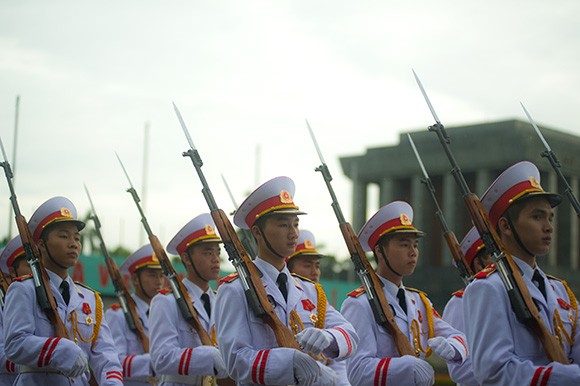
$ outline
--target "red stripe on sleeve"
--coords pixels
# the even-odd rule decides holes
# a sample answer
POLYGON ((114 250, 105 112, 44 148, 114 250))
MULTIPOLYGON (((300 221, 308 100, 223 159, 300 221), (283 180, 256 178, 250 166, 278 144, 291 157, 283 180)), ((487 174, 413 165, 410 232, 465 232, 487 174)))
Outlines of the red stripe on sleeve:
POLYGON ((178 373, 179 375, 183 375, 183 370, 185 358, 187 351, 187 349, 185 349, 182 354, 180 360, 178 369, 178 373))
POLYGON ((541 381, 540 386, 545 386, 547 385, 552 371, 552 366, 548 367, 544 373, 541 381))
POLYGON ((454 340, 455 339, 464 347, 466 355, 468 353, 468 349, 466 344, 463 338, 459 336, 453 336, 454 340))
POLYGON ((343 357, 345 358, 349 357, 352 352, 352 342, 348 333, 343 329, 339 327, 335 328, 335 329, 341 333, 342 333, 345 338, 347 345, 347 352, 345 356, 343 357))
POLYGON ((388 368, 388 363, 390 360, 390 358, 384 358, 380 360, 375 372, 374 385, 375 386, 382 386, 386 385, 386 372, 384 377, 381 375, 383 375, 383 371, 387 366, 388 368))
POLYGON ((261 360, 262 355, 263 357, 264 351, 262 350, 260 350, 257 355, 253 363, 252 368, 252 382, 254 383, 258 383, 258 379, 257 375, 258 371, 258 367, 261 360))
POLYGON ((543 371, 544 371, 544 367, 542 366, 538 368, 537 368, 533 376, 530 386, 537 386, 537 384, 543 371))
POLYGON ((56 347, 61 338, 54 338, 46 355, 44 359, 44 363, 43 366, 47 366, 56 347))
POLYGON ((48 348, 50 344, 50 342, 55 338, 48 338, 45 342, 41 351, 38 362, 38 366, 39 368, 43 366, 44 357, 48 348))
POLYGON ((189 367, 192 354, 193 348, 190 348, 186 350, 187 352, 186 359, 185 359, 183 371, 184 371, 184 375, 189 375, 189 367))
POLYGON ((265 379, 264 381, 265 375, 265 371, 267 359, 269 355, 270 350, 266 350, 263 355, 262 358, 259 369, 259 380, 261 384, 265 384, 265 379))
POLYGON ((132 362, 135 356, 136 355, 131 355, 127 363, 127 372, 125 376, 127 377, 131 377, 131 370, 132 362))
POLYGON ((118 371, 109 371, 108 373, 107 371, 106 379, 116 379, 123 383, 123 379, 122 374, 118 371))
POLYGON ((129 355, 126 355, 123 361, 122 366, 123 375, 126 376, 127 376, 127 368, 126 368, 128 357, 129 359, 129 355))

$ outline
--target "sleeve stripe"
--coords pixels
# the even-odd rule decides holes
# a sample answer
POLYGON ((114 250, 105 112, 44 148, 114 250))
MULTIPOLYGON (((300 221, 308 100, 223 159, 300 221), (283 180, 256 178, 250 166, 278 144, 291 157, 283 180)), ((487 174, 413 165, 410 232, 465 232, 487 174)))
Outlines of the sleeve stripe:
POLYGON ((192 355, 193 348, 189 348, 188 350, 187 348, 187 353, 185 361, 183 371, 184 369, 184 375, 189 375, 189 368, 192 355))
POLYGON ((388 368, 391 358, 384 358, 380 360, 375 372, 374 385, 375 386, 386 386, 388 368))
POLYGON ((184 375, 183 372, 185 357, 188 350, 189 349, 185 349, 182 354, 180 360, 178 370, 178 374, 180 375, 184 375))
POLYGON ((542 373, 544 370, 544 366, 542 366, 537 368, 533 376, 530 386, 538 386, 538 382, 540 378, 542 373))
POLYGON ((455 339, 464 347, 466 356, 467 358, 468 353, 468 349, 466 344, 464 340, 461 336, 454 336, 451 338, 455 339))
POLYGON ((123 379, 120 373, 121 372, 115 371, 111 371, 107 373, 106 379, 116 379, 123 383, 123 379))
POLYGON ((130 355, 126 355, 124 359, 123 360, 122 367, 122 371, 124 376, 127 376, 127 361, 130 355))
POLYGON ((135 356, 136 355, 130 355, 128 360, 127 363, 127 373, 124 375, 127 377, 131 377, 131 370, 132 362, 135 356))
POLYGON ((253 363, 252 368, 252 382, 258 384, 265 384, 265 372, 266 364, 269 353, 270 350, 260 350, 257 355, 253 363))
POLYGON ((343 334, 347 344, 347 352, 344 356, 344 358, 346 358, 350 356, 352 352, 352 342, 349 335, 343 328, 337 327, 336 330, 343 334))
POLYGON ((44 361, 43 366, 47 366, 49 363, 52 355, 57 345, 61 338, 53 338, 53 341, 52 341, 44 359, 44 361))
POLYGON ((269 355, 270 350, 266 350, 264 355, 263 356, 260 366, 259 379, 261 384, 265 384, 265 371, 267 359, 269 355))
POLYGON ((261 358, 263 354, 263 350, 262 350, 260 351, 259 351, 253 363, 252 368, 252 382, 254 383, 258 383, 257 376, 257 365, 261 359, 261 358))
POLYGON ((48 348, 50 344, 54 338, 48 338, 45 342, 45 344, 44 344, 39 357, 38 363, 37 363, 39 368, 43 366, 44 358, 45 355, 48 348))
POLYGON ((551 365, 550 367, 548 367, 544 373, 544 374, 541 381, 540 386, 546 386, 548 383, 552 369, 551 365))

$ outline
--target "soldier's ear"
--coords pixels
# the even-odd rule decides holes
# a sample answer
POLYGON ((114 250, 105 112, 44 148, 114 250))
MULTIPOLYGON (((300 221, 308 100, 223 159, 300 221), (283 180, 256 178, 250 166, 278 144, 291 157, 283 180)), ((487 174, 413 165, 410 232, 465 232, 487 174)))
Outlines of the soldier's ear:
POLYGON ((261 233, 259 229, 258 225, 253 225, 250 230, 251 230, 252 234, 256 240, 257 241, 258 239, 262 237, 261 233))
POLYGON ((504 217, 500 217, 498 221, 497 229, 501 236, 502 235, 510 236, 512 235, 512 231, 509 224, 508 220, 504 217))

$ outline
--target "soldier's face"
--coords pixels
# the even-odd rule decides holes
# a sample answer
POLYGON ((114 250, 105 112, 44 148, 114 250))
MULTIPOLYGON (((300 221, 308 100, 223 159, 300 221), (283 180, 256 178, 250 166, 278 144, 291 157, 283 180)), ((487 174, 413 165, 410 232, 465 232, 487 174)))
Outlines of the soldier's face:
MULTIPOLYGON (((196 270, 198 271, 202 278, 209 280, 215 280, 219 277, 220 269, 220 250, 221 252, 220 244, 216 242, 209 242, 205 243, 195 244, 188 249, 188 252, 194 265, 196 270)), ((188 265, 187 258, 183 262, 188 265)))
POLYGON ((163 288, 164 281, 164 277, 161 269, 148 268, 146 267, 140 269, 134 276, 133 281, 133 285, 136 291, 143 291, 147 298, 151 298, 156 295, 159 290, 163 288))
POLYGON ((401 233, 393 236, 382 249, 385 253, 391 267, 397 272, 403 276, 409 275, 413 273, 417 264, 419 255, 418 246, 418 238, 413 234, 401 233))
MULTIPOLYGON (((60 223, 57 223, 51 226, 44 240, 41 240, 39 244, 43 256, 47 256, 47 249, 55 261, 61 265, 69 268, 75 265, 80 254, 81 249, 80 234, 75 224, 68 222, 64 222, 60 223)), ((52 262, 48 259, 44 259, 46 265, 51 266, 52 262)))
MULTIPOLYGON (((263 231, 268 241, 274 250, 283 257, 290 256, 296 250, 299 233, 299 219, 297 215, 291 214, 275 214, 267 217, 263 225, 263 231)), ((254 231, 254 235, 256 236, 259 243, 266 245, 260 232, 254 231)), ((267 251, 267 248, 261 246, 260 251, 261 253, 263 249, 267 251)))
MULTIPOLYGON (((536 256, 542 256, 547 254, 551 245, 552 239, 554 212, 550 204, 546 199, 538 197, 530 199, 526 202, 521 210, 517 219, 513 223, 516 230, 523 244, 530 252, 536 256)), ((525 253, 518 251, 515 255, 524 256, 519 253, 525 253)))
POLYGON ((318 282, 321 274, 320 269, 320 256, 299 255, 292 258, 288 266, 291 272, 307 278, 315 282, 318 282))

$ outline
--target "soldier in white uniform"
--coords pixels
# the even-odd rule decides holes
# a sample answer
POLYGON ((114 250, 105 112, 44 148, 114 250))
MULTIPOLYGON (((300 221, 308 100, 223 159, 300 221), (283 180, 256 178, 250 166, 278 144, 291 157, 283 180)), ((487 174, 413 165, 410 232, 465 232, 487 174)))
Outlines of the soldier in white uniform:
MULTIPOLYGON (((314 235, 311 231, 304 229, 300 229, 297 246, 295 252, 286 259, 286 263, 289 270, 293 276, 297 275, 302 278, 312 281, 315 285, 317 292, 316 303, 328 301, 322 285, 318 284, 321 276, 320 265, 320 259, 324 256, 316 250, 316 241, 314 235)), ((337 361, 326 358, 327 365, 334 370, 337 376, 337 386, 351 386, 347 379, 346 368, 346 361, 337 361)), ((326 307, 318 307, 317 324, 317 328, 325 325, 319 321, 324 321, 324 316, 320 313, 325 313, 326 307)))
POLYGON ((316 359, 321 353, 328 359, 342 360, 350 356, 356 349, 358 338, 351 325, 327 301, 324 305, 326 310, 324 328, 316 328, 318 309, 315 283, 291 276, 284 259, 295 251, 298 238, 298 214, 305 214, 293 203, 294 183, 289 177, 277 177, 265 183, 254 191, 240 206, 234 217, 234 222, 238 227, 251 230, 257 242, 259 251, 254 263, 261 274, 261 279, 278 319, 295 333, 298 343, 304 348, 304 352, 291 348, 279 347, 272 329, 249 308, 241 283, 234 274, 222 280, 218 292, 216 307, 216 329, 218 342, 230 375, 240 385, 260 384, 267 385, 336 385, 336 374, 330 368, 321 364, 305 353, 309 352, 316 359))
MULTIPOLYGON (((136 333, 129 329, 129 325, 120 304, 115 303, 106 311, 105 317, 109 325, 122 366, 125 385, 138 386, 149 385, 155 381, 149 353, 145 353, 143 346, 136 333)), ((120 272, 124 279, 129 276, 135 292, 131 296, 135 303, 137 313, 146 335, 149 336, 148 320, 149 308, 152 299, 163 286, 164 279, 159 262, 150 244, 146 244, 128 257, 120 267, 120 272)))
MULTIPOLYGON (((7 243, 0 253, 0 267, 5 277, 11 279, 30 274, 31 270, 26 259, 20 236, 16 236, 7 243)), ((4 350, 3 317, 3 308, 0 308, 0 385, 12 385, 16 378, 19 368, 15 363, 7 359, 4 350)))
POLYGON ((77 219, 76 207, 65 197, 55 197, 48 200, 39 207, 30 218, 29 225, 33 240, 37 244, 50 281, 50 285, 58 310, 59 317, 66 326, 69 339, 56 336, 54 328, 44 311, 38 306, 33 279, 22 277, 11 284, 7 295, 4 321, 5 335, 5 349, 8 359, 21 365, 15 385, 29 386, 38 385, 89 385, 89 367, 93 370, 96 380, 100 386, 114 386, 123 384, 121 369, 109 329, 103 318, 103 304, 98 293, 78 283, 73 282, 67 271, 77 263, 81 251, 80 232, 85 224, 77 219))
MULTIPOLYGON (((494 262, 487 252, 476 228, 473 226, 460 243, 460 248, 467 264, 471 267, 472 272, 477 273, 494 262)), ((450 325, 461 332, 465 332, 465 327, 463 313, 463 300, 464 288, 454 292, 451 298, 446 305, 442 316, 450 325)), ((468 358, 462 365, 448 364, 448 367, 451 378, 461 386, 475 386, 480 385, 475 379, 471 365, 471 358, 468 358)))
MULTIPOLYGON (((152 300, 149 324, 151 333, 151 357, 155 371, 162 378, 162 385, 202 385, 202 376, 216 376, 224 379, 227 375, 221 354, 215 346, 202 345, 198 334, 181 314, 173 294, 169 291, 163 291, 152 300)), ((172 254, 179 255, 187 271, 187 277, 182 281, 192 300, 200 321, 206 331, 211 334, 213 323, 213 311, 215 303, 215 294, 210 285, 211 281, 217 280, 220 272, 220 246, 221 240, 215 232, 215 225, 210 215, 206 213, 194 218, 181 229, 167 245, 167 251, 172 254)))
POLYGON ((376 323, 365 291, 362 287, 350 293, 342 306, 342 313, 355 327, 361 339, 358 350, 347 362, 348 377, 351 384, 359 386, 412 385, 432 385, 434 381, 434 371, 430 364, 423 359, 433 351, 448 363, 463 363, 467 357, 467 348, 462 334, 440 318, 424 292, 403 286, 403 277, 413 274, 419 256, 417 239, 425 234, 412 225, 413 212, 411 206, 405 202, 396 201, 382 207, 362 228, 359 234, 359 240, 363 249, 374 254, 377 265, 377 275, 384 285, 383 290, 395 317, 397 325, 408 338, 415 350, 417 356, 405 355, 400 357, 392 337, 383 327, 376 323))
POLYGON ((546 275, 537 265, 537 257, 548 254, 552 239, 554 207, 561 202, 561 196, 546 192, 541 188, 539 171, 532 163, 524 161, 511 166, 498 177, 482 197, 482 204, 487 211, 492 225, 496 227, 507 252, 511 254, 535 303, 547 328, 559 338, 565 354, 571 360, 569 365, 549 361, 537 336, 527 327, 518 321, 513 311, 505 288, 500 277, 493 268, 482 270, 465 290, 464 299, 464 311, 465 329, 472 356, 472 365, 476 380, 484 385, 580 385, 580 353, 577 323, 578 316, 576 299, 564 282, 546 275))

